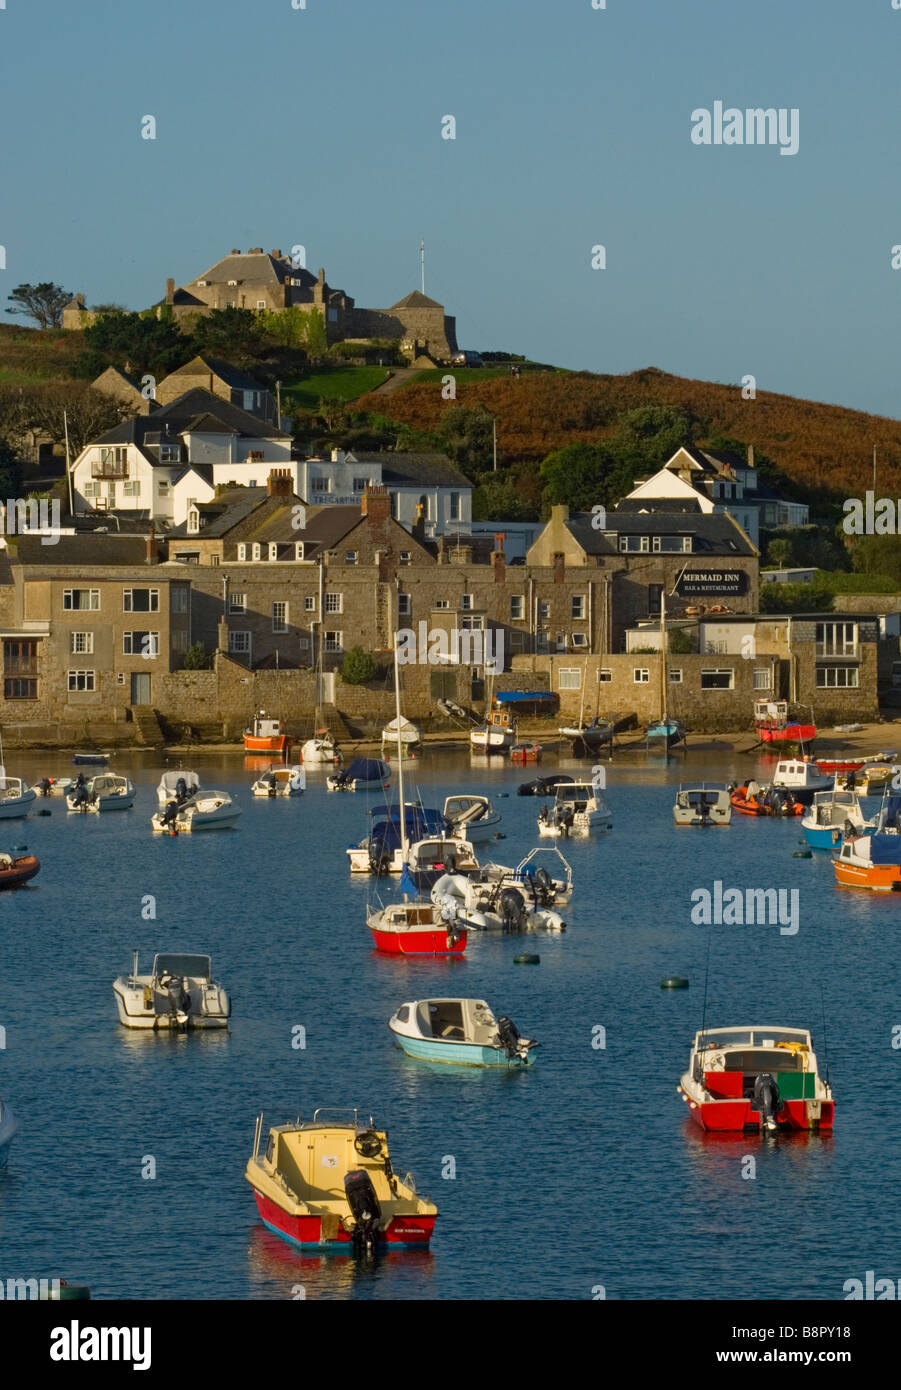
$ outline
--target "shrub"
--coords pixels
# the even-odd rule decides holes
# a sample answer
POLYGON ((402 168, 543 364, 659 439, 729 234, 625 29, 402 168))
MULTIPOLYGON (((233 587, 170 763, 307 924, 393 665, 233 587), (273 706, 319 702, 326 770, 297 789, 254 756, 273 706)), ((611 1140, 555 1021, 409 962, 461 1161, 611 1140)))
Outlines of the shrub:
POLYGON ((188 647, 185 653, 183 669, 190 670, 204 670, 210 667, 210 658, 202 642, 197 642, 188 647))
POLYGON ((358 646, 350 649, 346 654, 340 670, 341 679, 349 684, 356 685, 364 684, 375 676, 378 668, 373 656, 358 646))

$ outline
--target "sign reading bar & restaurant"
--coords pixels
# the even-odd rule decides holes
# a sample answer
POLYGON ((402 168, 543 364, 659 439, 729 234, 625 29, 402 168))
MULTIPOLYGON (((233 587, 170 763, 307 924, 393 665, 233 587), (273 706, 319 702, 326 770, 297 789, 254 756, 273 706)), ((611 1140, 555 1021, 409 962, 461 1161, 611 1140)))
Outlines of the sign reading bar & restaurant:
POLYGON ((714 596, 740 596, 747 592, 747 573, 742 570, 703 569, 684 571, 676 586, 676 592, 680 597, 687 598, 714 596))

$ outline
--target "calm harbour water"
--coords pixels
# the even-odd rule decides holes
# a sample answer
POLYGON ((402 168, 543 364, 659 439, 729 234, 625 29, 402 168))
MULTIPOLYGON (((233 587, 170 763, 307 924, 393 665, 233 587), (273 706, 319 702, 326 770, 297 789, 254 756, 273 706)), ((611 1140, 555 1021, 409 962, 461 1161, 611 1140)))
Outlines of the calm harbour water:
MULTIPOLYGON (((309 770, 307 794, 294 800, 254 801, 242 755, 189 758, 205 785, 226 787, 244 808, 236 830, 171 839, 150 834, 160 765, 138 755, 113 761, 139 785, 134 810, 97 817, 67 816, 63 801, 46 801, 53 814, 0 826, 0 846, 26 844, 43 862, 32 888, 0 895, 0 1019, 8 1038, 0 1057, 0 1089, 22 1126, 0 1181, 0 1277, 60 1276, 90 1284, 94 1298, 291 1298, 301 1284, 308 1298, 590 1298, 599 1284, 610 1298, 842 1298, 846 1278, 901 1275, 900 1157, 896 1097, 901 1055, 890 1043, 901 1018, 895 960, 901 899, 837 890, 828 853, 798 860, 799 822, 735 818, 730 828, 676 829, 671 818, 674 786, 685 777, 738 781, 753 760, 697 750, 663 765, 620 753, 607 770, 613 834, 561 844, 576 877, 565 935, 471 936, 465 959, 442 961, 379 957, 364 926, 369 881, 351 881, 343 849, 365 833, 369 797, 326 793, 323 771, 309 770), (388 1255, 367 1271, 343 1256, 305 1256, 262 1228, 243 1172, 260 1108, 267 1127, 324 1105, 358 1105, 388 1127, 395 1170, 410 1171, 441 1211, 430 1254, 388 1255), (709 939, 708 1026, 767 1023, 810 1028, 824 1070, 822 987, 837 1125, 832 1137, 702 1136, 676 1091, 701 1014, 709 939), (543 1044, 529 1073, 432 1070, 397 1051, 385 1023, 400 1002, 433 994, 480 996, 543 1044), (234 1002, 230 1032, 176 1037, 134 1034, 118 1025, 110 982, 129 970, 135 946, 146 970, 155 950, 205 951, 234 1002), (719 879, 727 886, 800 889, 800 931, 788 937, 775 926, 693 926, 690 893, 719 879), (661 991, 661 977, 688 975, 688 991, 661 991), (540 952, 539 967, 513 965, 523 948, 540 952), (141 918, 144 894, 156 895, 157 921, 141 918), (305 1026, 306 1049, 291 1048, 292 1026, 305 1026), (757 1178, 742 1179, 742 1158, 756 1156, 757 1178), (605 1026, 606 1049, 592 1048, 592 1027, 605 1026), (141 1178, 146 1155, 156 1158, 156 1179, 141 1178)), ((506 838, 477 853, 512 865, 537 843, 538 798, 516 798, 517 782, 576 763, 548 758, 535 770, 431 753, 415 771, 425 805, 440 806, 451 791, 510 792, 496 803, 506 838)), ((11 774, 70 773, 62 755, 7 755, 11 774)))

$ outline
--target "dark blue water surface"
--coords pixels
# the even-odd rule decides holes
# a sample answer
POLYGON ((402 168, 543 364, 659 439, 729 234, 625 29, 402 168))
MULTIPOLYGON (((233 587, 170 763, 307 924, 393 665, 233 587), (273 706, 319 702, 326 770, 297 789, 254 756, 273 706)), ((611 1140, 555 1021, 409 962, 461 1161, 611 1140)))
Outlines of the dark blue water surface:
MULTIPOLYGON (((150 833, 160 767, 134 756, 116 761, 139 785, 134 810, 100 817, 69 816, 55 799, 51 816, 0 825, 2 844, 26 843, 43 861, 33 888, 0 896, 0 1019, 8 1039, 0 1058, 0 1087, 22 1124, 0 1183, 0 1277, 61 1276, 90 1284, 94 1297, 233 1298, 312 1298, 590 1298, 600 1284, 609 1298, 841 1298, 846 1278, 901 1275, 897 1085, 901 1052, 892 1048, 892 1024, 901 1024, 896 958, 901 899, 836 889, 829 854, 798 860, 799 822, 737 818, 729 828, 679 829, 672 822, 673 786, 686 775, 730 780, 751 770, 750 759, 695 750, 666 769, 620 753, 607 771, 613 834, 563 845, 577 883, 563 936, 471 936, 466 958, 447 962, 378 956, 364 923, 369 881, 350 879, 344 848, 366 832, 366 796, 326 793, 323 773, 311 770, 303 798, 254 802, 248 790, 255 774, 238 754, 191 758, 205 785, 226 787, 244 808, 236 830, 170 839, 150 833), (358 1105, 389 1130, 394 1168, 410 1172, 441 1210, 430 1254, 389 1255, 368 1272, 342 1256, 305 1256, 262 1228, 244 1172, 259 1109, 269 1127, 324 1105, 358 1105), (771 1024, 812 1028, 822 1070, 827 1058, 837 1103, 835 1137, 705 1137, 690 1122, 676 1088, 701 1018, 709 942, 708 1026, 771 1024), (536 1067, 524 1074, 431 1069, 398 1052, 385 1023, 399 1003, 433 994, 480 996, 542 1042, 536 1067), (206 951, 235 1004, 230 1032, 172 1037, 130 1033, 118 1024, 110 982, 130 969, 134 946, 146 970, 154 950, 206 951), (800 931, 791 937, 774 926, 693 926, 690 893, 719 879, 725 886, 800 889, 800 931), (688 991, 662 991, 662 976, 688 975, 688 991), (537 968, 512 963, 523 948, 541 953, 537 968), (157 920, 142 918, 142 897, 156 897, 157 920), (291 1048, 294 1026, 306 1028, 306 1048, 291 1048), (606 1028, 606 1048, 592 1047, 594 1025, 606 1028), (156 1178, 141 1178, 146 1155, 156 1158, 156 1178), (756 1178, 741 1177, 747 1154, 756 1157, 756 1178)), ((450 791, 511 792, 497 803, 506 839, 478 853, 512 864, 536 844, 537 800, 512 794, 532 771, 433 753, 416 767, 425 804, 439 806, 450 791)), ((9 757, 13 773, 69 773, 63 757, 9 757)))

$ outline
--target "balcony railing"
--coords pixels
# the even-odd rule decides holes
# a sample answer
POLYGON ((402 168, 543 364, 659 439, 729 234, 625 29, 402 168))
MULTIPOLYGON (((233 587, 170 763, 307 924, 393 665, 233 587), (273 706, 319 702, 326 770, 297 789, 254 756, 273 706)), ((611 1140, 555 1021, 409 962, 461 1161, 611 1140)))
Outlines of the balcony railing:
POLYGON ((94 461, 91 466, 91 476, 95 479, 121 480, 128 478, 128 465, 127 460, 119 461, 107 460, 107 461, 94 461))

